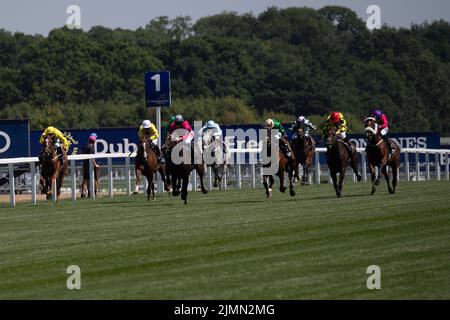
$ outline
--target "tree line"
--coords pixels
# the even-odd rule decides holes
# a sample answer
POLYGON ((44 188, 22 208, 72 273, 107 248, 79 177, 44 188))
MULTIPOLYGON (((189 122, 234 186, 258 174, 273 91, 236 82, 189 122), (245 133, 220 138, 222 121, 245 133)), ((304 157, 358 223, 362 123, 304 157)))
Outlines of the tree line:
POLYGON ((266 117, 274 117, 284 121, 293 121, 297 115, 311 116, 317 123, 333 110, 342 111, 351 121, 351 130, 359 131, 361 119, 373 108, 382 108, 390 118, 392 131, 435 131, 444 134, 450 133, 450 24, 442 20, 398 29, 384 25, 380 30, 369 31, 362 20, 351 9, 335 6, 328 6, 318 10, 294 7, 285 9, 271 7, 258 15, 227 12, 202 18, 193 23, 189 16, 181 16, 174 19, 159 16, 137 30, 111 29, 96 25, 88 31, 55 28, 46 36, 16 33, 0 30, 0 118, 30 118, 32 128, 41 129, 49 125, 71 128, 90 128, 110 126, 135 126, 148 115, 144 102, 144 72, 150 70, 171 70, 173 108, 163 110, 164 117, 181 112, 193 120, 213 118, 224 124, 261 122, 266 117))

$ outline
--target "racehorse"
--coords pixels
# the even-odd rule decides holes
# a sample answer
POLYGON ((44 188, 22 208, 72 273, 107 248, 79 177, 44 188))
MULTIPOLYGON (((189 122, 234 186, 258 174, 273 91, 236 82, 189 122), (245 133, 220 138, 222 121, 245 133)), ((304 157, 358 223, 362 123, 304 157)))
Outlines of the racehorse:
POLYGON ((137 182, 136 182, 139 186, 141 179, 141 175, 145 176, 148 182, 147 187, 147 199, 150 200, 150 196, 155 201, 154 178, 156 172, 159 172, 164 183, 165 190, 169 191, 170 189, 166 180, 165 166, 158 163, 156 151, 151 147, 151 141, 141 139, 139 143, 138 149, 136 157, 135 170, 137 182), (145 152, 146 158, 144 155, 145 152))
MULTIPOLYGON (((361 177, 357 170, 357 156, 354 152, 351 155, 345 142, 336 133, 335 128, 330 128, 328 135, 325 141, 326 145, 327 153, 327 162, 330 172, 337 197, 340 198, 342 197, 343 186, 347 167, 349 164, 357 176, 359 181, 361 181, 361 177), (339 184, 337 181, 337 173, 339 173, 339 184)), ((356 148, 355 142, 351 142, 354 148, 356 148)))
POLYGON ((207 194, 208 192, 204 185, 203 179, 205 172, 205 168, 202 157, 200 157, 201 163, 196 165, 193 160, 194 152, 192 143, 190 147, 190 163, 185 164, 182 160, 179 164, 174 163, 172 157, 175 156, 179 156, 179 154, 172 154, 173 149, 180 143, 179 138, 180 137, 170 134, 167 137, 163 147, 163 153, 166 159, 166 164, 167 174, 171 176, 172 194, 174 196, 180 195, 180 187, 181 189, 181 198, 187 205, 187 187, 189 183, 189 174, 195 169, 200 178, 201 190, 203 194, 207 194))
POLYGON ((223 177, 225 173, 227 160, 227 154, 224 153, 224 148, 220 139, 216 139, 213 135, 211 130, 207 130, 203 133, 202 138, 203 154, 209 156, 211 161, 206 161, 207 165, 211 167, 214 174, 214 187, 219 187, 219 191, 223 190, 222 189, 222 183, 223 177))
MULTIPOLYGON (((279 192, 285 193, 287 187, 284 187, 284 182, 285 174, 287 171, 289 178, 290 196, 295 196, 295 192, 293 184, 294 178, 294 174, 296 162, 294 153, 289 160, 279 148, 278 149, 276 160, 278 163, 278 169, 275 175, 279 176, 280 184, 279 192)), ((265 188, 267 198, 272 198, 272 187, 274 183, 273 175, 263 175, 263 184, 265 188)), ((266 144, 268 151, 268 156, 271 157, 271 129, 267 129, 268 134, 266 144)), ((272 162, 263 165, 263 168, 268 168, 272 166, 272 162)))
POLYGON ((389 194, 395 194, 398 178, 398 168, 400 164, 400 148, 396 143, 392 143, 395 150, 394 154, 390 156, 388 147, 381 136, 378 133, 378 125, 376 122, 375 118, 369 117, 364 120, 365 126, 365 133, 367 141, 366 152, 368 159, 368 164, 372 182, 372 195, 376 192, 376 188, 380 183, 380 178, 379 173, 380 169, 386 180, 388 187, 389 194), (392 187, 390 183, 390 178, 388 170, 389 165, 392 169, 392 187), (374 171, 376 166, 378 168, 378 172, 374 171))
POLYGON ((45 194, 47 200, 48 200, 55 196, 57 200, 60 195, 64 177, 66 175, 68 164, 65 158, 62 165, 61 162, 60 155, 57 154, 57 150, 53 143, 53 139, 51 137, 47 137, 45 140, 44 150, 42 155, 41 168, 40 184, 41 188, 41 194, 45 194), (56 183, 57 185, 57 195, 52 194, 56 183))
POLYGON ((300 181, 298 169, 300 163, 303 169, 303 173, 301 185, 308 185, 308 179, 312 166, 313 158, 315 150, 315 143, 314 139, 310 136, 305 136, 303 128, 299 128, 296 134, 296 138, 292 142, 293 147, 296 159, 295 173, 295 177, 300 181))

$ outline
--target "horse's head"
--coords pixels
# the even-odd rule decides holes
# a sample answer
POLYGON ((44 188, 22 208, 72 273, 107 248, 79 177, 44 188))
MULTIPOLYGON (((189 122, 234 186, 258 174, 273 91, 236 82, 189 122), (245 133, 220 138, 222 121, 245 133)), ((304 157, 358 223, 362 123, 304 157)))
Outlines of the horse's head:
POLYGON ((372 117, 369 117, 364 120, 364 127, 365 127, 364 131, 367 138, 370 142, 377 134, 378 130, 378 124, 376 123, 376 119, 372 117))
POLYGON ((303 138, 304 136, 304 129, 301 127, 297 129, 297 135, 299 138, 303 138))
POLYGON ((325 143, 327 148, 331 148, 334 144, 336 142, 337 138, 336 128, 334 127, 332 127, 328 129, 327 135, 325 139, 325 143))
POLYGON ((206 130, 202 135, 202 143, 204 147, 206 147, 210 145, 214 140, 213 131, 211 130, 206 130))

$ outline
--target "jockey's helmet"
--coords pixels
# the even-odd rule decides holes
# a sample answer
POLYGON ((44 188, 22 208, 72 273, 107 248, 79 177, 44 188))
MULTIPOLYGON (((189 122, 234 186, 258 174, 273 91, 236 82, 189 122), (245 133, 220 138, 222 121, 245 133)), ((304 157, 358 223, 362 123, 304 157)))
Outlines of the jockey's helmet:
POLYGON ((213 129, 215 126, 215 122, 213 120, 209 120, 206 125, 206 128, 209 129, 213 129))
POLYGON ((142 124, 142 128, 145 129, 149 129, 151 126, 151 121, 149 120, 144 120, 142 124))
POLYGON ((171 123, 175 121, 175 116, 171 116, 169 119, 169 123, 171 123))
POLYGON ((274 126, 274 121, 271 119, 267 119, 265 122, 265 128, 270 128, 271 130, 274 126))
POLYGON ((180 115, 176 115, 174 120, 176 124, 181 124, 184 120, 183 116, 179 114, 180 115))
POLYGON ((337 112, 332 112, 330 117, 330 121, 333 123, 337 123, 341 120, 340 117, 339 113, 337 112))
POLYGON ((305 117, 304 116, 300 116, 297 118, 297 122, 300 123, 304 122, 305 121, 305 117))
POLYGON ((372 112, 372 115, 376 118, 380 118, 382 115, 382 111, 378 109, 374 109, 372 112))

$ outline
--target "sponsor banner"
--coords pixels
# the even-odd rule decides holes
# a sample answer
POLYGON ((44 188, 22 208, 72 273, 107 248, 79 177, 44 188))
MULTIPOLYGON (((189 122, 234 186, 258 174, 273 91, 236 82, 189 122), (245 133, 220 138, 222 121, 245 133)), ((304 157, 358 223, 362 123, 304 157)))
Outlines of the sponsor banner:
POLYGON ((28 157, 30 154, 30 143, 29 120, 27 119, 23 120, 0 120, 0 158, 7 158, 28 157))
MULTIPOLYGON (((79 154, 86 143, 90 134, 94 131, 98 136, 96 143, 96 149, 97 153, 131 153, 137 148, 138 142, 138 127, 133 128, 102 128, 82 130, 78 129, 63 129, 61 130, 72 143, 68 154, 79 154)), ((249 149, 258 147, 253 140, 259 140, 259 131, 263 127, 259 125, 223 125, 221 127, 226 141, 235 143, 239 140, 242 142, 237 147, 249 149)), ((436 149, 440 148, 440 135, 437 133, 402 133, 400 134, 390 134, 390 137, 403 148, 423 148, 436 149)), ((37 156, 41 149, 39 139, 42 131, 31 130, 31 145, 30 156, 37 156)), ((349 138, 357 144, 357 147, 363 148, 367 145, 363 134, 348 134, 349 138)), ((320 142, 320 135, 313 135, 319 147, 324 147, 320 142)), ((325 154, 321 154, 321 163, 326 163, 325 154)), ((416 157, 410 156, 410 161, 414 162, 416 157)), ((30 139, 23 139, 21 138, 16 141, 29 141, 30 139)), ((422 155, 419 160, 424 162, 424 156, 422 155)), ((290 125, 285 125, 286 131, 290 125)), ((165 132, 162 137, 162 142, 165 137, 165 132)), ((0 149, 2 146, 2 140, 0 140, 0 149)), ((249 159, 248 153, 244 158, 249 159)))

